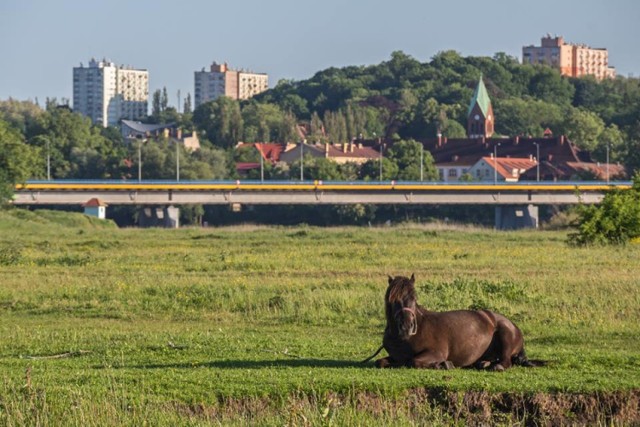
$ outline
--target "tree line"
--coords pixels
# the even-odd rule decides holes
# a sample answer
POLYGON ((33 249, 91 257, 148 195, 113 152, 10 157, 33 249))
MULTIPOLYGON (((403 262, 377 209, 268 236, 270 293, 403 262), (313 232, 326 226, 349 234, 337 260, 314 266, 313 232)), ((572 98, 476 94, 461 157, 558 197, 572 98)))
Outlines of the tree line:
MULTIPOLYGON (((190 94, 185 99, 182 114, 169 104, 166 89, 153 93, 151 113, 145 122, 154 123, 175 123, 186 131, 196 130, 201 140, 202 150, 188 152, 162 139, 139 146, 125 142, 117 129, 93 126, 89 120, 48 99, 44 109, 31 101, 0 100, 0 182, 6 197, 14 183, 30 178, 47 178, 47 162, 50 176, 59 179, 137 179, 138 158, 142 159, 143 179, 172 179, 179 155, 181 179, 215 179, 236 178, 235 161, 257 161, 257 153, 240 153, 234 149, 238 142, 300 142, 304 137, 308 143, 344 143, 356 138, 382 138, 396 142, 397 148, 384 155, 382 179, 419 179, 418 139, 435 137, 439 133, 450 138, 464 137, 467 109, 479 77, 483 77, 494 106, 496 133, 503 136, 526 135, 540 137, 547 127, 555 134, 565 134, 580 147, 592 152, 595 160, 604 161, 608 150, 611 160, 625 163, 631 174, 640 164, 640 79, 623 77, 598 81, 591 77, 567 78, 552 68, 520 64, 517 59, 499 52, 493 57, 463 57, 454 51, 444 51, 423 63, 402 52, 393 52, 389 60, 376 65, 329 68, 301 81, 281 80, 274 88, 247 101, 238 101, 223 97, 192 109, 190 94), (304 136, 299 131, 302 122, 305 130, 304 136)), ((342 166, 320 159, 306 158, 304 164, 304 179, 381 179, 378 162, 342 166)), ((293 164, 286 167, 266 166, 266 178, 298 179, 301 165, 293 164)), ((423 155, 425 179, 437 179, 430 154, 423 155)))

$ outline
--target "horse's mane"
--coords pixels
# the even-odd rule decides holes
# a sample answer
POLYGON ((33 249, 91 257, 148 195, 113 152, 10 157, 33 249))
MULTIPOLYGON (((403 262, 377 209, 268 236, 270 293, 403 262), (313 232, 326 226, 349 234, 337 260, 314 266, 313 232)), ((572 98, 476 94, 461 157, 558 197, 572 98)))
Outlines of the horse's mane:
POLYGON ((414 277, 410 278, 402 276, 397 276, 394 278, 389 277, 389 287, 387 293, 386 302, 390 303, 399 302, 401 303, 410 300, 416 300, 416 294, 414 284, 414 277))

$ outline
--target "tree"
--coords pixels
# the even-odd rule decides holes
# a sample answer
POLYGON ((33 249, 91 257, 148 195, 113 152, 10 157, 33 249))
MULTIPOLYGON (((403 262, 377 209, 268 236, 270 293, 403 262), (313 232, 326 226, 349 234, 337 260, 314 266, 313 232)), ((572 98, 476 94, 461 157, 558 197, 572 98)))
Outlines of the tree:
MULTIPOLYGON (((303 161, 303 175, 305 180, 317 180, 338 181, 344 179, 337 163, 329 159, 322 157, 312 157, 308 155, 305 155, 303 161)), ((300 176, 301 164, 299 160, 294 162, 290 166, 290 177, 293 179, 299 179, 300 176)))
POLYGON ((0 120, 4 120, 14 128, 21 132, 27 140, 31 138, 37 127, 38 120, 44 112, 38 105, 30 101, 18 101, 11 98, 5 101, 0 101, 0 120))
POLYGON ((494 104, 494 110, 496 118, 496 131, 500 134, 510 136, 523 135, 537 137, 542 137, 545 129, 549 128, 560 133, 564 119, 564 115, 561 107, 551 103, 533 99, 507 98, 509 99, 498 99, 494 104))
POLYGON ((624 161, 625 159, 624 153, 625 147, 624 135, 614 123, 605 128, 600 134, 598 139, 597 144, 592 153, 595 159, 602 162, 606 162, 607 158, 607 149, 609 153, 609 162, 624 161))
POLYGON ((568 79, 564 77, 556 70, 547 66, 541 65, 535 67, 537 72, 531 79, 529 87, 531 94, 541 100, 561 105, 570 105, 574 97, 575 89, 568 79))
POLYGON ((422 169, 423 180, 429 181, 438 179, 438 173, 433 158, 429 152, 422 150, 421 144, 411 139, 398 141, 391 147, 388 153, 391 160, 396 163, 398 170, 397 176, 394 179, 409 181, 418 181, 421 177, 420 171, 421 171, 420 161, 421 157, 423 162, 422 169))
POLYGON ((51 172, 53 178, 119 178, 119 164, 125 153, 121 138, 108 138, 103 135, 104 129, 100 126, 93 126, 90 119, 65 108, 57 108, 44 113, 40 119, 38 134, 29 140, 30 145, 39 146, 43 149, 48 148, 51 160, 51 172), (95 166, 101 165, 98 169, 86 168, 92 161, 95 166), (76 162, 77 160, 85 162, 83 167, 79 168, 76 162), (92 156, 94 160, 89 160, 92 156))
POLYGON ((4 121, 0 119, 0 206, 12 197, 14 190, 16 184, 22 183, 33 175, 36 169, 41 163, 38 162, 37 150, 24 143, 23 138, 19 131, 12 128, 4 121))
POLYGON ((243 121, 245 126, 244 139, 245 142, 269 142, 273 141, 284 142, 288 142, 296 140, 297 133, 296 129, 297 123, 296 118, 290 113, 283 112, 277 105, 265 104, 260 104, 255 102, 251 102, 243 108, 242 113, 243 121))
POLYGON ((192 105, 191 94, 189 93, 188 92, 184 102, 183 110, 183 114, 190 114, 192 111, 192 105))
POLYGON ((162 111, 161 92, 160 90, 155 90, 152 96, 152 116, 156 116, 155 117, 159 116, 162 111))
POLYGON ((386 157, 382 157, 382 165, 380 165, 380 159, 370 160, 361 165, 358 178, 367 181, 389 181, 397 178, 399 168, 396 162, 386 157))
POLYGON ((580 148, 589 151, 593 151, 598 145, 599 139, 605 128, 605 125, 601 118, 596 114, 583 109, 574 108, 570 108, 561 127, 565 135, 580 148))
POLYGON ((161 112, 166 110, 168 107, 168 95, 166 87, 163 87, 162 93, 160 101, 160 110, 161 112))
POLYGON ((607 192, 599 205, 581 206, 577 223, 577 232, 573 233, 568 236, 569 243, 579 246, 598 244, 624 244, 635 238, 640 237, 640 174, 635 174, 632 188, 628 190, 623 190, 615 188, 607 192))
POLYGON ((640 119, 634 125, 629 128, 628 133, 629 136, 624 144, 624 154, 625 164, 628 171, 634 173, 640 173, 640 119))
POLYGON ((244 121, 240 111, 239 101, 224 96, 216 99, 216 100, 204 103, 197 107, 193 115, 193 121, 195 125, 213 145, 223 148, 227 148, 234 147, 242 138, 244 126, 244 121))

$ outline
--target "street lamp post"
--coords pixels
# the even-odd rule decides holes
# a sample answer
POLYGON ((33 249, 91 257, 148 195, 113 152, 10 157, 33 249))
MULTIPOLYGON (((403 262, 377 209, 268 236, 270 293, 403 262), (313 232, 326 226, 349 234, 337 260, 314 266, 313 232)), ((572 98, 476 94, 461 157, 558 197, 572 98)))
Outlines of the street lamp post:
POLYGON ((381 143, 380 146, 379 165, 379 181, 382 181, 383 163, 382 164, 383 158, 383 148, 381 143))
POLYGON ((501 145, 502 144, 498 143, 494 145, 494 185, 497 185, 497 147, 501 145))
POLYGON ((538 183, 540 180, 540 159, 539 148, 539 144, 538 142, 534 142, 534 143, 536 146, 536 176, 538 183))
POLYGON ((138 181, 141 182, 142 175, 141 164, 141 151, 142 141, 140 140, 138 144, 138 181))
POLYGON ((261 176, 261 182, 264 182, 264 161, 261 151, 260 154, 260 158, 261 176))
POLYGON ((420 149, 421 147, 420 156, 420 179, 421 183, 423 181, 424 169, 423 154, 424 156, 424 147, 421 142, 420 145, 420 149))
POLYGON ((180 181, 180 163, 179 148, 179 144, 176 140, 175 144, 176 146, 176 181, 180 181))
POLYGON ((47 145, 46 143, 47 151, 47 180, 50 181, 51 179, 51 174, 50 155, 50 141, 48 137, 47 140, 47 145))
POLYGON ((609 169, 609 163, 610 147, 609 143, 607 143, 606 148, 606 181, 608 184, 610 180, 609 169))
POLYGON ((300 169, 301 167, 300 174, 300 181, 302 181, 304 180, 304 176, 303 172, 304 168, 303 159, 303 152, 304 142, 301 142, 300 145, 300 164, 301 162, 300 169))
POLYGON ((141 182, 142 180, 142 165, 141 152, 141 148, 143 143, 146 142, 146 139, 139 139, 138 142, 138 181, 141 182))

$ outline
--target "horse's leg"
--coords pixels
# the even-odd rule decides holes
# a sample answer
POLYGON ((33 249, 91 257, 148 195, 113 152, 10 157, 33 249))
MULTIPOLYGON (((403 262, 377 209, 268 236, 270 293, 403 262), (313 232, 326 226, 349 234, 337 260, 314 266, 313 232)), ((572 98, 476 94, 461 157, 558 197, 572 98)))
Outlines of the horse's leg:
POLYGON ((443 369, 452 369, 454 366, 452 362, 446 360, 446 358, 439 352, 426 350, 416 355, 413 359, 411 366, 418 368, 443 369))
POLYGON ((510 321, 504 317, 499 320, 496 335, 501 344, 501 350, 498 361, 490 369, 497 371, 502 371, 511 367, 512 365, 512 356, 518 352, 523 347, 523 339, 521 331, 510 321))
POLYGON ((389 356, 389 357, 382 358, 375 361, 375 366, 378 368, 391 368, 404 366, 406 365, 395 360, 389 356))

